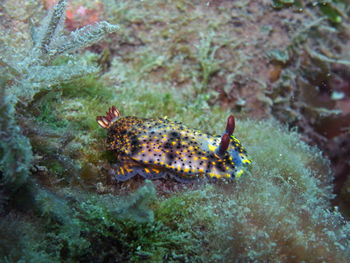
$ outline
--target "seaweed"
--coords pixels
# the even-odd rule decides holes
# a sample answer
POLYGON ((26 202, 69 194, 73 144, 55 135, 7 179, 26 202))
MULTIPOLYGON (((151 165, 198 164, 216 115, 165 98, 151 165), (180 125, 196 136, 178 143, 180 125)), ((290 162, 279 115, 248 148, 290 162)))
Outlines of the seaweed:
POLYGON ((15 109, 10 96, 6 91, 3 85, 1 85, 0 90, 0 152, 1 156, 0 163, 0 185, 13 192, 19 188, 24 183, 25 183, 29 175, 29 170, 31 166, 32 156, 31 146, 28 138, 21 134, 21 130, 15 120, 15 109))
POLYGON ((34 96, 44 89, 48 90, 61 83, 67 82, 97 72, 98 68, 91 66, 80 64, 76 61, 71 60, 67 63, 63 65, 51 65, 52 60, 56 57, 82 48, 92 44, 99 40, 107 34, 117 30, 119 28, 106 22, 100 22, 93 25, 86 26, 73 32, 68 35, 62 33, 65 16, 66 0, 60 0, 43 20, 41 24, 38 28, 34 28, 32 34, 32 48, 25 53, 13 53, 9 55, 1 57, 0 62, 2 66, 1 99, 1 169, 2 181, 6 183, 15 182, 19 185, 23 183, 28 176, 32 155, 31 146, 28 139, 22 133, 20 128, 16 123, 16 105, 20 102, 22 106, 27 104, 33 100, 34 96))
POLYGON ((341 7, 343 7, 346 3, 347 2, 343 0, 327 1, 315 1, 311 3, 310 3, 306 1, 294 0, 273 0, 273 7, 277 9, 281 9, 291 7, 295 8, 298 11, 302 11, 305 6, 307 6, 318 7, 320 12, 331 22, 335 24, 338 24, 342 23, 343 19, 342 17, 346 15, 341 11, 341 7))

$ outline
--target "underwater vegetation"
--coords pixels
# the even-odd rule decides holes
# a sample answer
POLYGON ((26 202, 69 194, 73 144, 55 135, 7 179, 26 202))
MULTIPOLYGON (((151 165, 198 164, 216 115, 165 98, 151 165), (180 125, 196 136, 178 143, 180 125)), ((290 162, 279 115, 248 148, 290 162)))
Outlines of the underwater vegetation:
POLYGON ((343 19, 342 18, 345 14, 340 9, 346 5, 346 1, 342 0, 328 1, 315 1, 311 2, 299 0, 293 1, 295 0, 273 0, 273 7, 277 9, 280 9, 288 7, 294 7, 296 10, 301 11, 307 6, 310 6, 315 8, 319 8, 320 12, 330 21, 334 23, 341 23, 343 19))
POLYGON ((58 84, 62 83, 97 72, 98 68, 91 66, 78 64, 78 61, 74 61, 70 60, 63 65, 49 65, 56 57, 90 45, 99 40, 108 33, 115 31, 118 27, 112 25, 106 22, 101 22, 91 26, 87 26, 70 33, 69 35, 62 34, 65 10, 68 1, 61 0, 54 7, 42 22, 41 26, 33 29, 32 36, 32 47, 22 54, 18 54, 13 50, 9 50, 10 54, 6 57, 1 57, 2 73, 1 91, 2 125, 1 149, 3 154, 1 159, 2 173, 2 182, 5 184, 12 183, 22 184, 26 177, 28 176, 32 155, 28 140, 21 133, 21 129, 16 125, 15 106, 18 104, 27 105, 33 101, 34 96, 43 90, 47 91, 58 84))
MULTIPOLYGON (((329 162, 318 148, 306 144, 300 130, 291 129, 271 117, 275 115, 285 119, 293 115, 281 114, 282 105, 290 105, 284 112, 293 113, 294 108, 282 98, 283 92, 294 90, 289 65, 292 55, 281 50, 273 50, 265 57, 274 61, 271 67, 276 73, 279 64, 280 74, 273 74, 264 67, 250 83, 247 64, 255 62, 243 53, 253 47, 238 42, 236 38, 223 35, 226 29, 231 33, 228 25, 233 23, 238 31, 243 24, 252 25, 243 17, 255 10, 257 3, 237 2, 230 10, 231 1, 221 1, 224 8, 217 7, 210 0, 209 7, 194 1, 176 1, 166 9, 162 1, 104 1, 106 19, 117 26, 104 22, 80 28, 70 33, 65 31, 64 15, 67 2, 62 0, 50 10, 46 19, 42 20, 43 10, 29 2, 21 7, 40 11, 32 13, 36 34, 24 33, 25 49, 16 43, 10 30, 2 30, 0 37, 1 49, 0 129, 0 262, 248 262, 252 261, 283 262, 348 262, 350 257, 350 224, 344 217, 338 207, 333 205, 333 173, 329 162), (237 124, 234 133, 247 150, 252 163, 250 169, 242 176, 226 183, 182 183, 166 179, 142 180, 136 176, 125 182, 114 181, 109 172, 116 160, 106 147, 106 131, 98 126, 95 117, 111 105, 118 105, 119 110, 127 115, 150 119, 169 119, 180 122, 192 130, 199 129, 206 134, 222 134, 225 128, 227 117, 234 112, 237 124), (253 119, 267 109, 276 111, 263 120, 253 119), (274 80, 271 91, 264 80, 263 75, 274 80), (83 49, 104 37, 106 42, 83 49), (235 7, 245 14, 237 19, 235 7), (183 25, 181 32, 173 31, 179 24, 183 25), (117 34, 106 35, 118 29, 117 34)), ((19 22, 11 16, 12 1, 4 1, 0 25, 4 25, 19 22)), ((76 0, 76 5, 85 6, 88 2, 76 0)), ((69 18, 69 26, 76 23, 74 16, 69 18)), ((253 51, 254 58, 261 61, 262 57, 253 51)), ((291 49, 301 45, 300 38, 291 49)))

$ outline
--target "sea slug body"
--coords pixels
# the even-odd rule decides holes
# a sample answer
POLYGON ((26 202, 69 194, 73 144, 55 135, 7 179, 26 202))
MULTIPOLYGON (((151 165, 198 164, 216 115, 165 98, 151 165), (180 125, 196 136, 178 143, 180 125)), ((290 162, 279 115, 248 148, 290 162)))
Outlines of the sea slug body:
POLYGON ((190 129, 178 122, 173 122, 163 118, 153 119, 148 119, 128 116, 121 117, 119 110, 113 105, 106 114, 106 116, 98 116, 96 119, 99 125, 108 131, 107 139, 108 149, 115 153, 117 159, 112 172, 116 180, 121 181, 125 181, 138 174, 148 179, 160 178, 169 175, 182 182, 198 180, 229 180, 240 177, 244 172, 244 167, 252 162, 247 157, 247 155, 239 140, 232 135, 235 127, 235 120, 232 115, 228 117, 226 129, 225 133, 221 136, 214 136, 207 134, 195 129, 190 129))

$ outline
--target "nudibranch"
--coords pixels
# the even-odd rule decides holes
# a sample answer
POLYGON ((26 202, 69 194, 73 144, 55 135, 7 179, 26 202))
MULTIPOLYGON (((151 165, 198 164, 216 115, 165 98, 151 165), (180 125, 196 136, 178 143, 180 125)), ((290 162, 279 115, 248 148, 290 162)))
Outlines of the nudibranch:
POLYGON ((115 153, 116 157, 116 162, 113 166, 112 173, 117 181, 125 181, 138 174, 147 179, 154 179, 164 177, 169 175, 182 182, 206 179, 213 180, 228 180, 240 177, 244 172, 246 165, 251 163, 247 156, 246 152, 239 140, 232 135, 235 127, 235 120, 232 115, 228 117, 226 129, 222 136, 214 136, 207 134, 195 129, 190 129, 178 122, 172 122, 165 118, 149 119, 128 116, 122 117, 118 109, 113 105, 106 114, 106 116, 98 116, 96 119, 99 125, 108 130, 107 141, 108 149, 115 153))

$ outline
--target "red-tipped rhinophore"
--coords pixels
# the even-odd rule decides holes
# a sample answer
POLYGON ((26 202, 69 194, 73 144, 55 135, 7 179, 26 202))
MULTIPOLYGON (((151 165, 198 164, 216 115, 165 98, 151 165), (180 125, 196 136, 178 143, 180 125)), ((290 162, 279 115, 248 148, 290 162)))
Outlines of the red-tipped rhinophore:
POLYGON ((235 128, 235 119, 233 115, 230 115, 227 120, 226 132, 230 137, 233 133, 235 128))
POLYGON ((230 137, 228 133, 226 133, 222 136, 218 151, 219 154, 224 154, 228 148, 230 141, 230 137))
POLYGON ((101 127, 104 128, 108 128, 112 122, 114 122, 120 115, 120 113, 118 109, 114 106, 113 106, 108 110, 110 111, 106 112, 106 116, 98 116, 97 115, 96 120, 101 127))

